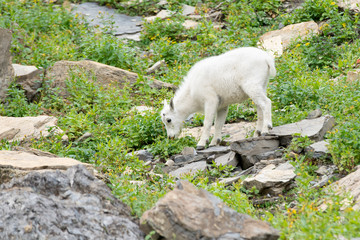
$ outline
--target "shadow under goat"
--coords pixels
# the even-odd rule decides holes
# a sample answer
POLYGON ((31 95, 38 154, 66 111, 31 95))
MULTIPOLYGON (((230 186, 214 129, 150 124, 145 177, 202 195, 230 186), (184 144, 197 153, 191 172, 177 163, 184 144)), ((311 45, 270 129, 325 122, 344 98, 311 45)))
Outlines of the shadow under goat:
POLYGON ((168 103, 165 99, 163 108, 161 112, 161 118, 166 128, 168 137, 173 138, 179 135, 185 119, 191 114, 197 112, 203 112, 205 116, 201 137, 197 145, 197 149, 204 149, 210 137, 210 130, 215 118, 215 133, 210 145, 211 146, 219 144, 221 140, 221 131, 224 124, 228 111, 229 104, 241 103, 249 98, 256 104, 258 117, 255 136, 266 135, 272 127, 271 106, 271 100, 266 96, 266 91, 269 79, 276 76, 276 72, 274 58, 266 52, 260 49, 252 47, 245 47, 232 50, 218 56, 209 57, 198 62, 192 67, 172 99, 168 103))

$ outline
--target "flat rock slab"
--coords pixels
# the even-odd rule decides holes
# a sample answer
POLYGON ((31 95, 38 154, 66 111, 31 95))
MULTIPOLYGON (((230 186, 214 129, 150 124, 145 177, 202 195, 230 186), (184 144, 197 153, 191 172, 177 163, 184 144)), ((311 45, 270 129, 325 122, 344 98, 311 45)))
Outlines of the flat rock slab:
MULTIPOLYGON (((256 123, 254 122, 238 122, 240 123, 225 124, 222 130, 222 135, 228 137, 225 137, 224 141, 225 143, 229 143, 243 139, 244 139, 248 136, 249 136, 252 131, 255 130, 256 123)), ((199 140, 201 135, 202 127, 196 127, 194 128, 189 128, 183 129, 182 133, 181 133, 180 137, 191 136, 198 140, 199 140)), ((211 129, 210 133, 214 135, 214 126, 212 126, 211 129)))
POLYGON ((263 169, 256 175, 253 177, 246 178, 243 182, 244 187, 247 189, 252 189, 254 186, 258 190, 260 194, 269 194, 276 195, 280 194, 290 186, 291 182, 295 179, 296 175, 292 166, 282 164, 276 168, 274 164, 270 164, 263 169))
MULTIPOLYGON (((60 92, 58 93, 65 98, 68 94, 66 90, 66 81, 69 77, 72 71, 73 72, 79 71, 88 74, 96 76, 96 84, 106 87, 112 86, 121 88, 125 85, 129 84, 132 85, 138 82, 138 74, 125 70, 119 68, 96 62, 88 60, 84 60, 80 61, 60 61, 55 63, 50 69, 46 71, 45 77, 53 81, 52 88, 59 88, 60 92)), ((162 88, 175 89, 174 85, 167 83, 154 79, 147 79, 152 82, 148 85, 152 88, 160 89, 162 88)))
POLYGON ((0 167, 10 167, 23 170, 28 170, 51 169, 61 169, 63 170, 79 164, 83 164, 83 163, 77 160, 70 158, 51 156, 50 154, 47 156, 40 156, 30 152, 18 151, 14 151, 2 150, 0 153, 0 167))
POLYGON ((4 150, 0 151, 0 183, 4 183, 9 181, 14 178, 26 175, 27 174, 32 171, 64 170, 77 165, 83 165, 90 171, 94 173, 94 170, 90 164, 83 163, 77 160, 70 158, 59 157, 50 153, 45 152, 34 149, 24 149, 20 151, 10 151, 4 150))
POLYGON ((207 165, 206 161, 197 161, 199 162, 194 162, 186 165, 183 167, 182 167, 170 172, 169 175, 171 176, 180 178, 182 175, 187 174, 194 174, 198 171, 202 171, 206 169, 207 165))
POLYGON ((323 141, 316 142, 312 144, 306 148, 305 147, 305 152, 310 153, 311 153, 313 158, 317 159, 318 158, 325 158, 330 157, 330 154, 328 148, 329 143, 327 141, 323 140, 323 141))
POLYGON ((318 141, 323 140, 324 136, 328 131, 332 129, 335 124, 335 118, 329 115, 326 115, 321 117, 313 119, 305 119, 298 122, 275 127, 269 133, 279 136, 280 140, 280 146, 288 146, 292 139, 294 134, 299 134, 302 136, 308 136, 311 140, 318 141))
MULTIPOLYGON (((10 142, 15 141, 20 141, 33 138, 37 139, 41 137, 41 136, 46 137, 52 133, 59 134, 64 133, 61 129, 57 127, 57 118, 51 116, 47 116, 43 115, 44 116, 30 117, 0 117, 0 139, 5 139, 10 142)), ((63 141, 67 140, 67 136, 63 135, 63 141)))
MULTIPOLYGON (((131 34, 139 33, 141 30, 140 26, 142 22, 142 17, 136 16, 129 16, 122 14, 120 14, 114 9, 109 8, 105 6, 99 6, 97 3, 87 2, 76 5, 73 5, 73 11, 72 9, 73 14, 81 14, 87 21, 91 26, 98 26, 101 28, 107 27, 107 31, 111 30, 109 31, 115 36, 131 34)), ((133 39, 137 41, 137 38, 133 39)))
POLYGON ((136 240, 144 239, 144 235, 137 224, 133 221, 128 207, 112 195, 111 191, 105 183, 97 179, 86 170, 84 166, 78 165, 63 172, 59 171, 32 172, 23 177, 13 179, 8 183, 0 185, 0 239, 131 239, 136 240))
POLYGON ((289 46, 291 42, 297 39, 301 39, 302 40, 314 34, 319 34, 319 27, 317 23, 313 21, 308 21, 310 22, 305 22, 289 25, 279 30, 270 31, 266 33, 260 37, 258 45, 260 45, 266 50, 272 53, 276 56, 282 55, 283 51, 289 46))
POLYGON ((167 194, 161 199, 156 204, 153 208, 145 212, 140 220, 141 227, 147 233, 155 230, 158 234, 166 239, 174 239, 175 235, 177 240, 212 239, 217 240, 224 239, 263 240, 274 240, 279 238, 279 232, 267 223, 262 221, 253 219, 249 215, 241 214, 230 208, 218 198, 203 189, 198 189, 191 184, 185 181, 179 181, 175 189, 167 194))

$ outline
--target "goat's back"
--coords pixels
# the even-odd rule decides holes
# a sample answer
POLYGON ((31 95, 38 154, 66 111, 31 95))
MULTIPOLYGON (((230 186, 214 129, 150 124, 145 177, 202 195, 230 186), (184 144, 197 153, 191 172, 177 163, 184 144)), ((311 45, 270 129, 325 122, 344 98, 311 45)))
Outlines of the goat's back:
POLYGON ((270 77, 274 77, 276 73, 275 68, 274 59, 266 52, 257 48, 249 47, 245 47, 232 50, 220 55, 207 58, 200 61, 191 68, 185 80, 184 84, 188 86, 191 90, 191 95, 194 97, 205 98, 207 94, 215 94, 223 99, 225 105, 238 102, 248 98, 242 89, 261 86, 264 92, 270 77))

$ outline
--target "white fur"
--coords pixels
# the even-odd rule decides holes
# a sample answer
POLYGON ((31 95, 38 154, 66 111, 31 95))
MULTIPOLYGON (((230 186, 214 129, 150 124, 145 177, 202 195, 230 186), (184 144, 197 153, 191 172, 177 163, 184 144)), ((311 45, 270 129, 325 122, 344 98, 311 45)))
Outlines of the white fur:
POLYGON ((164 107, 161 113, 162 120, 166 126, 168 137, 177 137, 179 134, 184 121, 189 115, 195 112, 205 112, 204 126, 201 137, 198 143, 198 148, 203 148, 208 140, 210 135, 210 129, 215 117, 215 132, 214 137, 210 145, 217 145, 221 139, 221 130, 224 124, 228 110, 228 105, 236 103, 240 103, 249 98, 251 98, 257 107, 258 119, 255 135, 267 134, 272 127, 271 110, 271 101, 266 95, 266 90, 269 78, 275 77, 276 73, 274 58, 264 51, 257 48, 250 47, 246 47, 229 51, 221 55, 207 58, 200 61, 191 68, 170 104, 164 101, 164 107))

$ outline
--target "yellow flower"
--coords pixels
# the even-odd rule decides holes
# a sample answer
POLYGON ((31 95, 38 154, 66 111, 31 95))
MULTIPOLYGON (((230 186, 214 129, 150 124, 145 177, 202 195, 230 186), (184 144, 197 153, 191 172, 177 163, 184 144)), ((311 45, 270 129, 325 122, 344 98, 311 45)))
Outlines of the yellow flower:
POLYGON ((309 46, 310 44, 308 41, 305 45, 305 46, 309 46))
POLYGON ((335 2, 331 2, 331 5, 335 5, 336 3, 335 2))

